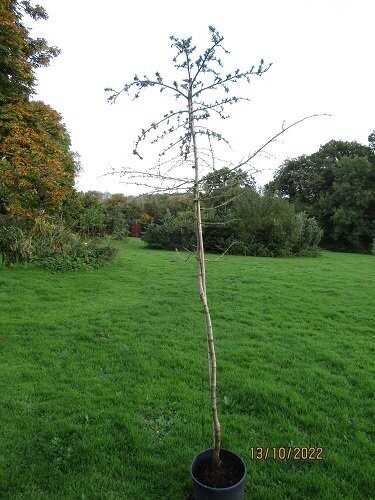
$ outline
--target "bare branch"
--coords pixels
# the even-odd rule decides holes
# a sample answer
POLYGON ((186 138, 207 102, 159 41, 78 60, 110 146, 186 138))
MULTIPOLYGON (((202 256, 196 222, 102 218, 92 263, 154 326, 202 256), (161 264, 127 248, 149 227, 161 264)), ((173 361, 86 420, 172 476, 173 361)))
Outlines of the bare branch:
POLYGON ((237 221, 241 219, 235 218, 232 219, 224 221, 220 221, 214 222, 206 221, 202 222, 202 226, 206 227, 207 226, 217 226, 215 227, 225 226, 232 223, 237 221))
POLYGON ((170 176, 163 175, 160 173, 155 174, 148 172, 134 170, 129 168, 126 168, 122 170, 122 176, 128 175, 135 179, 136 176, 143 177, 152 178, 160 180, 164 180, 180 182, 191 183, 191 179, 174 177, 170 176))
POLYGON ((259 154, 269 145, 275 141, 278 137, 285 133, 292 128, 311 118, 326 116, 333 116, 324 112, 323 114, 313 114, 302 118, 294 122, 286 127, 284 125, 285 121, 284 121, 281 129, 275 134, 268 139, 268 140, 255 150, 255 152, 251 154, 244 160, 240 162, 229 170, 233 171, 240 168, 247 164, 259 154))
POLYGON ((238 241, 233 241, 223 253, 215 259, 214 258, 214 262, 217 262, 226 255, 229 250, 236 244, 241 243, 238 241))
POLYGON ((178 249, 176 247, 175 250, 179 258, 185 262, 187 262, 193 254, 194 256, 195 254, 195 252, 193 252, 188 249, 184 247, 183 249, 187 252, 188 252, 188 254, 187 258, 182 258, 178 249))

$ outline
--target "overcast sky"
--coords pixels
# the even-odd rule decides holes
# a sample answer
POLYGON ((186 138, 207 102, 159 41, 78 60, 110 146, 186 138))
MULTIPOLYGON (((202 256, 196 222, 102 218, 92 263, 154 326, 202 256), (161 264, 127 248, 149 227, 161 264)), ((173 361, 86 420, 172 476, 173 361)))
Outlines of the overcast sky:
MULTIPOLYGON (((281 140, 268 149, 269 159, 260 158, 251 166, 263 170, 256 178, 261 185, 271 179, 273 171, 286 159, 313 152, 331 139, 355 140, 367 145, 367 137, 375 127, 375 100, 374 36, 375 0, 233 0, 225 2, 217 0, 191 0, 187 2, 145 0, 141 1, 109 0, 105 2, 90 0, 39 0, 49 14, 48 21, 26 22, 33 27, 33 36, 44 36, 52 44, 58 45, 63 53, 47 67, 38 71, 38 97, 60 112, 71 136, 73 147, 81 156, 83 170, 77 181, 77 188, 84 191, 95 190, 130 194, 138 192, 117 175, 103 176, 107 171, 129 165, 146 168, 153 158, 146 147, 143 162, 136 164, 137 158, 130 154, 139 131, 160 116, 160 94, 151 91, 146 99, 133 102, 124 95, 114 106, 107 103, 104 87, 121 89, 122 83, 131 81, 135 73, 141 75, 159 70, 167 77, 173 55, 168 36, 186 37, 191 35, 198 47, 204 50, 209 42, 208 25, 214 25, 225 38, 224 45, 232 52, 225 60, 227 73, 237 67, 246 68, 262 59, 274 63, 269 72, 240 91, 252 101, 231 108, 232 119, 223 123, 225 132, 237 154, 243 156, 254 150, 281 127, 284 120, 289 123, 310 114, 329 113, 333 116, 314 118, 285 134, 281 140)), ((174 107, 167 103, 167 111, 174 107)))

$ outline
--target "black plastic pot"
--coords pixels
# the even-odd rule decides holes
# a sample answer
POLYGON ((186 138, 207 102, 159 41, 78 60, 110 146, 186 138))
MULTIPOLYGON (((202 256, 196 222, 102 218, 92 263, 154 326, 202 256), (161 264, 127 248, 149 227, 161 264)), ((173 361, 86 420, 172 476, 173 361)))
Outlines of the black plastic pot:
POLYGON ((237 455, 229 450, 223 449, 220 450, 220 456, 221 460, 225 461, 226 456, 236 463, 242 474, 242 476, 237 483, 227 487, 219 488, 211 487, 204 484, 196 479, 197 472, 202 464, 208 460, 212 460, 213 453, 213 449, 208 449, 199 453, 193 460, 190 471, 193 483, 193 496, 194 500, 244 500, 244 490, 246 474, 246 466, 243 460, 237 455))

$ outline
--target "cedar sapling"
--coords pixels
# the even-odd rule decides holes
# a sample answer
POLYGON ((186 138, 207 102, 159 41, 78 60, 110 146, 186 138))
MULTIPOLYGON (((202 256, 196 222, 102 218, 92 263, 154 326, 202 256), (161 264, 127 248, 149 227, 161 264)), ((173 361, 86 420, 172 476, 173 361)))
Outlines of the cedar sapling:
MULTIPOLYGON (((162 148, 156 165, 145 170, 129 168, 124 168, 121 175, 126 175, 132 183, 160 191, 177 191, 189 187, 193 190, 196 265, 199 295, 204 314, 208 353, 210 402, 213 431, 213 469, 220 466, 221 430, 217 406, 217 367, 212 322, 207 294, 204 245, 202 228, 201 189, 203 178, 202 169, 216 159, 213 153, 212 141, 222 142, 229 145, 228 141, 217 131, 201 124, 214 116, 225 119, 230 116, 224 112, 230 105, 249 99, 230 94, 231 88, 240 81, 250 82, 251 77, 260 77, 269 70, 272 64, 267 64, 261 59, 259 64, 244 70, 236 69, 230 73, 224 72, 221 56, 229 53, 222 44, 224 38, 214 27, 209 26, 211 42, 207 49, 197 56, 191 37, 181 39, 171 36, 172 48, 176 51, 173 60, 174 67, 183 74, 180 80, 168 81, 158 72, 151 78, 146 75, 142 77, 136 76, 119 91, 110 88, 104 89, 109 93, 108 102, 115 102, 122 93, 129 94, 133 99, 139 99, 144 89, 153 88, 162 93, 169 93, 180 106, 165 113, 160 119, 141 131, 135 143, 133 154, 142 161, 143 157, 139 150, 142 142, 149 137, 151 144, 164 141, 173 136, 172 140, 162 148), (172 172, 181 172, 184 167, 184 176, 172 172), (156 180, 159 186, 154 188, 156 180)), ((230 170, 237 170, 249 164, 253 158, 278 137, 292 127, 310 117, 306 117, 280 130, 255 151, 236 164, 231 164, 230 170)))

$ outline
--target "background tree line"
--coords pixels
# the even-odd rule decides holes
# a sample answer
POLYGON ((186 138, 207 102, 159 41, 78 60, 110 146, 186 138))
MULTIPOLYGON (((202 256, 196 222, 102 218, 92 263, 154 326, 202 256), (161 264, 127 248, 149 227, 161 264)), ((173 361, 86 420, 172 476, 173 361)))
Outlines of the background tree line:
MULTIPOLYGON (((46 40, 32 38, 23 21, 28 15, 36 20, 48 18, 45 9, 26 0, 1 0, 0 7, 0 252, 3 261, 34 260, 58 267, 72 267, 94 263, 112 255, 114 250, 109 244, 98 246, 97 239, 107 235, 119 239, 126 238, 130 225, 136 221, 142 224, 144 239, 150 247, 194 249, 192 210, 193 198, 190 190, 183 193, 145 195, 138 197, 95 192, 79 193, 74 188, 74 180, 80 169, 79 156, 71 150, 70 137, 59 113, 41 101, 33 100, 36 82, 34 69, 47 65, 59 52, 58 48, 49 46, 46 40)), ((375 131, 369 137, 369 146, 364 146, 355 142, 331 141, 323 146, 314 154, 286 160, 278 169, 273 180, 262 190, 257 189, 254 180, 244 171, 225 168, 214 170, 203 179, 202 187, 205 244, 208 251, 258 255, 316 254, 320 240, 324 248, 360 252, 374 251, 375 213, 375 131)))
MULTIPOLYGON (((324 248, 340 251, 375 253, 375 131, 368 136, 369 146, 353 142, 331 140, 315 153, 285 160, 276 172, 273 180, 261 191, 256 189, 254 181, 242 171, 233 172, 228 169, 215 170, 205 178, 203 188, 204 195, 205 233, 206 248, 211 251, 238 253, 257 255, 315 254, 319 243, 324 248)), ((177 218, 168 214, 163 221, 157 220, 148 228, 143 237, 150 246, 166 248, 189 248, 192 223, 187 214, 180 213, 177 218)))
POLYGON ((316 153, 286 160, 279 168, 272 182, 268 184, 267 191, 283 198, 294 204, 297 210, 305 211, 308 215, 316 218, 323 231, 322 245, 326 248, 342 251, 363 252, 369 252, 374 249, 375 227, 375 131, 368 137, 369 145, 365 146, 356 142, 347 142, 333 140, 320 147, 316 153))
MULTIPOLYGON (((228 168, 214 170, 203 179, 202 188, 205 245, 208 251, 270 256, 301 254, 310 255, 317 253, 319 244, 324 248, 341 251, 368 252, 374 251, 375 218, 375 132, 369 135, 369 147, 355 142, 331 141, 320 147, 318 152, 285 161, 276 172, 273 180, 263 190, 257 189, 254 179, 242 170, 232 171, 228 168)), ((137 197, 120 194, 111 195, 94 192, 73 194, 66 202, 63 209, 64 217, 75 231, 91 235, 112 234, 116 236, 126 233, 132 222, 139 221, 143 228, 143 238, 150 247, 171 249, 178 248, 192 249, 194 245, 192 211, 192 193, 188 191, 184 193, 144 195, 137 197)))
MULTIPOLYGON (((256 188, 254 180, 243 170, 232 171, 226 167, 211 172, 202 181, 202 212, 205 247, 209 252, 265 256, 316 255, 322 232, 315 220, 302 213, 296 214, 292 205, 286 201, 271 194, 263 193, 256 188)), ((191 209, 187 208, 175 214, 170 209, 162 219, 155 220, 147 226, 142 236, 149 246, 155 248, 184 249, 193 250, 195 243, 193 235, 193 219, 191 209)))

